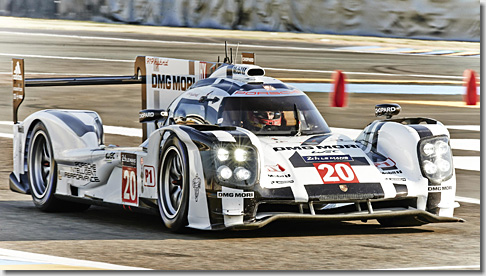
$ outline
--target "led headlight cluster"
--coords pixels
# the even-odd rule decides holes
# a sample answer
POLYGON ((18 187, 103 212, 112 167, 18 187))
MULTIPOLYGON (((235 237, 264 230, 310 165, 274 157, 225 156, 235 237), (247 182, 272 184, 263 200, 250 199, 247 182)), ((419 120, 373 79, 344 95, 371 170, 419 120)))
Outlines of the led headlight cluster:
POLYGON ((419 143, 418 148, 422 174, 435 184, 439 184, 444 181, 449 179, 453 175, 452 156, 451 149, 448 143, 448 136, 436 136, 434 137, 422 139, 419 143))
POLYGON ((244 185, 248 185, 254 182, 256 175, 257 161, 255 151, 252 147, 246 146, 222 146, 215 149, 216 175, 220 183, 231 186, 232 185, 239 186, 244 185))

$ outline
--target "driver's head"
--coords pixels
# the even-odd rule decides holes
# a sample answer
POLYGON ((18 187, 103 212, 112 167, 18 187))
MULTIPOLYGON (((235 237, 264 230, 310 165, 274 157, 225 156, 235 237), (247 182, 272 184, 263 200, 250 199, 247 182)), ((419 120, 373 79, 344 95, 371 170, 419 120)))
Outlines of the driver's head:
POLYGON ((265 125, 270 126, 281 126, 281 114, 280 112, 270 111, 253 111, 251 114, 251 119, 253 123, 259 124, 263 126, 265 125))

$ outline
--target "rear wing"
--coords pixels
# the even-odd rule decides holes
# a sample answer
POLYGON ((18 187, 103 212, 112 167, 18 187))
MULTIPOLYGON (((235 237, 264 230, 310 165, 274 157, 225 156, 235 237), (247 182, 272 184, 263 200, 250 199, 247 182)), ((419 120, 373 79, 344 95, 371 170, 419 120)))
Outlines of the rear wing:
MULTIPOLYGON (((141 109, 167 109, 170 103, 197 81, 209 77, 222 63, 218 63, 157 57, 139 56, 135 58, 134 67, 134 75, 130 76, 104 76, 82 77, 52 78, 34 78, 26 79, 24 72, 24 59, 13 58, 13 120, 14 124, 18 123, 18 111, 20 106, 25 98, 25 87, 59 86, 96 85, 141 84, 141 109)), ((155 130, 155 126, 148 124, 143 124, 143 141, 155 130)))

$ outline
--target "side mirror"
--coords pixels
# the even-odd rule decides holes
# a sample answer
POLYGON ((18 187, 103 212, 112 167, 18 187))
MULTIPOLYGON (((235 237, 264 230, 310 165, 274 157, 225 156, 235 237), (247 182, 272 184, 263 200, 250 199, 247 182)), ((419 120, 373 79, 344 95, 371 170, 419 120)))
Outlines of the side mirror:
POLYGON ((396 104, 380 104, 375 106, 375 116, 378 117, 382 116, 386 116, 386 119, 389 119, 393 117, 391 116, 397 115, 400 113, 401 109, 400 105, 396 104))
POLYGON ((154 122, 159 121, 163 121, 167 119, 168 117, 168 112, 163 109, 144 109, 146 110, 141 110, 139 113, 139 122, 142 123, 154 122))

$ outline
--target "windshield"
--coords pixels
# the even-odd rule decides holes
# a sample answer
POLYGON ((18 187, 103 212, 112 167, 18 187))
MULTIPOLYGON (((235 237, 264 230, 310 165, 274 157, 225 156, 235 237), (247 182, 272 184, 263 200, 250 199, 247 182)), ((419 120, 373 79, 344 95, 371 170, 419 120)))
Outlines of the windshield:
POLYGON ((225 97, 218 114, 218 124, 222 126, 236 126, 245 128, 251 131, 257 135, 296 135, 300 134, 305 135, 321 134, 330 132, 329 127, 317 109, 306 95, 301 95, 297 96, 259 97, 225 97))

